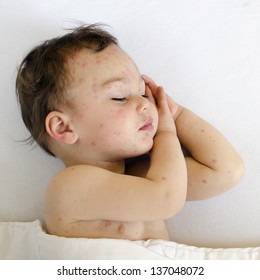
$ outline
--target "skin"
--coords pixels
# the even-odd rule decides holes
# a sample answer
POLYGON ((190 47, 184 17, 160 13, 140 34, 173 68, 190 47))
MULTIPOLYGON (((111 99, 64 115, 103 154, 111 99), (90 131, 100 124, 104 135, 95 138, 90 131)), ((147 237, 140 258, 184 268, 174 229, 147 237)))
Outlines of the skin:
POLYGON ((148 239, 152 238, 169 239, 165 220, 177 214, 182 208, 187 199, 204 199, 224 192, 237 183, 243 172, 243 161, 225 137, 208 123, 190 111, 180 106, 167 96, 163 88, 158 86, 149 77, 142 77, 132 59, 118 46, 111 44, 104 50, 98 53, 82 50, 69 59, 68 63, 73 80, 66 93, 66 104, 49 114, 46 119, 46 129, 49 135, 49 145, 54 154, 65 163, 66 168, 53 177, 47 189, 45 204, 45 220, 48 232, 55 235, 71 237, 108 238, 120 238, 132 240, 148 239), (181 144, 189 151, 189 156, 184 157, 181 144), (129 165, 125 165, 125 158, 134 158, 129 165), (136 157, 149 152, 149 156, 137 158, 136 157))

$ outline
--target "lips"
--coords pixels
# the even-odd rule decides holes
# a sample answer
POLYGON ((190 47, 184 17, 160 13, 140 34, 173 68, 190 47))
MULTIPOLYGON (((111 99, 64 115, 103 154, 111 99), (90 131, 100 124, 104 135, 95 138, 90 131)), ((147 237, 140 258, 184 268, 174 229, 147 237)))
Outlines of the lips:
POLYGON ((152 120, 151 118, 147 120, 139 130, 144 131, 148 131, 153 130, 154 126, 153 128, 153 118, 152 120))

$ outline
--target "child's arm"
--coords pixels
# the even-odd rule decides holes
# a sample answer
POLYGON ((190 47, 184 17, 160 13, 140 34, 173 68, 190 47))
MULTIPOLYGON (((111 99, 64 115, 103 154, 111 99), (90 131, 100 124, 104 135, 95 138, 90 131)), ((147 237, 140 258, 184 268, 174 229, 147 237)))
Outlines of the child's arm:
MULTIPOLYGON (((168 104, 176 125, 177 133, 179 139, 181 143, 190 155, 185 157, 186 161, 188 176, 187 200, 197 200, 209 198, 224 192, 234 186, 241 178, 244 171, 244 167, 242 159, 225 137, 215 128, 210 124, 189 110, 177 104, 167 95, 168 104)), ((153 80, 146 76, 143 76, 146 82, 154 91, 157 86, 153 80)))
POLYGON ((172 115, 168 105, 167 97, 161 86, 155 89, 151 88, 150 89, 157 102, 158 106, 159 121, 157 133, 154 139, 153 149, 150 154, 151 163, 147 173, 146 178, 152 180, 167 181, 172 187, 172 191, 168 195, 173 196, 170 199, 171 203, 179 205, 181 209, 186 198, 187 190, 185 186, 187 183, 187 173, 185 161, 183 155, 177 134, 175 125, 172 119, 172 115), (157 91, 158 95, 155 95, 157 91))
POLYGON ((145 178, 115 173, 95 166, 83 165, 74 166, 67 168, 56 175, 52 180, 48 188, 45 203, 45 218, 48 229, 52 228, 56 231, 62 230, 63 225, 76 221, 93 220, 136 221, 149 221, 162 220, 174 215, 182 208, 186 200, 187 180, 187 174, 185 161, 178 138, 176 134, 176 129, 167 103, 166 96, 162 88, 158 88, 158 98, 157 98, 159 117, 159 124, 157 134, 154 140, 154 146, 151 152, 151 163, 145 178))
POLYGON ((179 140, 191 155, 186 158, 186 162, 188 174, 188 188, 187 199, 192 200, 205 199, 222 193, 234 186, 241 178, 243 174, 244 168, 242 159, 225 137, 215 128, 207 122, 190 111, 184 108, 180 108, 178 114, 176 121, 176 126, 179 140))

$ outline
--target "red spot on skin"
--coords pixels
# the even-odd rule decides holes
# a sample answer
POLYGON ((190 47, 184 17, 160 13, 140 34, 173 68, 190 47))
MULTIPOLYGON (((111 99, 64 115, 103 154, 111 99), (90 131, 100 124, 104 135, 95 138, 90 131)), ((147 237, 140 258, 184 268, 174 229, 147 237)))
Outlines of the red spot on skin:
POLYGON ((93 92, 96 92, 97 90, 97 85, 98 84, 94 83, 93 82, 92 87, 93 92))
POLYGON ((83 68, 86 66, 86 62, 82 62, 81 65, 83 68))
POLYGON ((101 128, 104 126, 102 123, 98 126, 101 128))
POLYGON ((118 233, 121 234, 123 234, 125 230, 125 226, 124 223, 121 223, 118 229, 118 233))
POLYGON ((105 222, 105 227, 109 227, 112 223, 112 221, 108 220, 106 221, 105 222))
POLYGON ((202 128, 200 132, 203 133, 206 131, 203 129, 202 128))
POLYGON ((85 78, 79 78, 79 84, 83 83, 85 80, 85 78))
POLYGON ((113 133, 116 137, 117 136, 121 135, 121 132, 120 131, 116 131, 113 133))
POLYGON ((217 161, 218 160, 214 159, 213 158, 212 163, 217 163, 217 161))
POLYGON ((101 63, 101 59, 98 55, 96 58, 96 64, 100 64, 101 63))
POLYGON ((205 184, 207 184, 207 181, 204 179, 201 181, 205 184))
POLYGON ((165 182, 166 178, 165 176, 164 176, 162 176, 162 180, 164 180, 165 182))
POLYGON ((95 140, 94 142, 93 140, 91 143, 92 146, 95 146, 96 144, 95 140))

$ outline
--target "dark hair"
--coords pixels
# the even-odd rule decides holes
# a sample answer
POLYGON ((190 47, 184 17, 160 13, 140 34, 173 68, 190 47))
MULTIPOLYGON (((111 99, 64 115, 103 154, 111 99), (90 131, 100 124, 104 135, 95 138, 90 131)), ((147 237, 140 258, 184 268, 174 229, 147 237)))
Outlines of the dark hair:
POLYGON ((45 127, 45 119, 49 112, 55 110, 55 106, 63 102, 64 98, 64 91, 68 85, 70 76, 67 64, 68 58, 76 52, 84 48, 86 48, 94 52, 99 52, 106 48, 109 44, 113 43, 118 45, 117 39, 106 31, 96 24, 86 26, 86 24, 75 29, 70 33, 64 35, 64 36, 45 41, 43 43, 31 50, 23 60, 18 70, 16 82, 16 94, 21 107, 21 114, 24 122, 31 135, 27 140, 31 143, 35 141, 50 155, 54 155, 49 149, 47 143, 47 133, 45 127))

